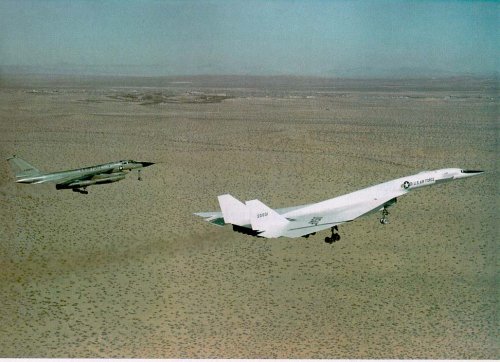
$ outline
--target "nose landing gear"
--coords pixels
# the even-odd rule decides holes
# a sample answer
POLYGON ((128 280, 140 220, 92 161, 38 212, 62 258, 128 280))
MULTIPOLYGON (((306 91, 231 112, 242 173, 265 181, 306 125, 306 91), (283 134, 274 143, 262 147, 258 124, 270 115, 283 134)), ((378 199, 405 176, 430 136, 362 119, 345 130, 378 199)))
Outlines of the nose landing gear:
POLYGON ((382 216, 379 221, 383 225, 387 224, 389 221, 387 217, 389 214, 389 213, 385 207, 382 210, 382 216))
POLYGON ((325 237, 325 242, 329 244, 333 244, 332 243, 337 241, 340 240, 341 237, 340 236, 338 233, 338 228, 336 225, 331 228, 332 236, 330 237, 325 237), (336 232, 337 230, 337 234, 336 232))

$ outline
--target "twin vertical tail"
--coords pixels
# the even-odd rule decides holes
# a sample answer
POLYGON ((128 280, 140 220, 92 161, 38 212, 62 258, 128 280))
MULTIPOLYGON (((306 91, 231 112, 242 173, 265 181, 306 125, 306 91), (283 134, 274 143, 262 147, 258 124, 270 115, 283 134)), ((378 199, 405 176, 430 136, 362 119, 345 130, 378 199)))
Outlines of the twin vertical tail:
POLYGON ((274 238, 281 236, 284 229, 289 222, 286 218, 281 215, 258 200, 246 201, 245 204, 228 194, 218 196, 218 198, 225 224, 226 223, 246 227, 258 232, 259 236, 274 238))
POLYGON ((284 217, 258 200, 253 200, 245 202, 250 211, 251 225, 253 230, 260 231, 259 235, 268 238, 276 238, 282 236, 285 229, 289 221, 284 217))
POLYGON ((21 179, 26 177, 30 177, 37 176, 42 174, 42 172, 26 161, 14 155, 7 159, 11 167, 14 172, 17 179, 21 179))
POLYGON ((219 203, 225 223, 242 226, 250 225, 250 218, 249 211, 245 204, 228 194, 218 196, 219 203))

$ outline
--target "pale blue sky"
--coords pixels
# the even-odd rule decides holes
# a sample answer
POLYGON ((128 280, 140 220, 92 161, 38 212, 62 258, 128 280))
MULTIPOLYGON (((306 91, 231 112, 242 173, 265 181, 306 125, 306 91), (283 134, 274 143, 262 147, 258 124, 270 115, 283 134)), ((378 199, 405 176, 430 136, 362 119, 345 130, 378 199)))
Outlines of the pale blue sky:
POLYGON ((277 74, 339 76, 385 75, 413 69, 418 72, 439 71, 445 75, 453 73, 470 73, 485 74, 499 71, 500 44, 499 23, 500 3, 475 1, 253 1, 223 0, 213 1, 41 0, 0 0, 0 65, 18 65, 59 70, 70 69, 93 73, 165 75, 214 74, 277 74))

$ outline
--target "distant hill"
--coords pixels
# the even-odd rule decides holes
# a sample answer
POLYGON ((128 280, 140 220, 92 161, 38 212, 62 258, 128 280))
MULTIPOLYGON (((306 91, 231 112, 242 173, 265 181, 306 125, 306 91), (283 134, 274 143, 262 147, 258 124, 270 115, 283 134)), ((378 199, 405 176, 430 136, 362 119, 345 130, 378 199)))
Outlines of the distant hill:
POLYGON ((498 77, 499 72, 489 72, 483 73, 479 72, 475 73, 471 72, 463 72, 423 67, 410 67, 388 68, 374 68, 376 67, 362 68, 358 67, 354 68, 332 69, 327 72, 330 76, 345 78, 414 78, 422 78, 465 77, 498 77))
MULTIPOLYGON (((499 72, 474 73, 421 67, 410 67, 388 68, 367 67, 337 68, 324 71, 319 70, 314 74, 288 74, 282 71, 272 72, 255 69, 248 69, 240 72, 234 69, 222 69, 217 66, 206 65, 203 68, 189 74, 182 74, 187 76, 208 75, 223 75, 232 74, 242 76, 310 76, 326 78, 357 78, 361 79, 372 78, 396 79, 413 78, 471 77, 499 77, 499 72)), ((165 65, 76 65, 62 63, 57 65, 45 66, 10 65, 0 65, 0 75, 27 74, 50 75, 116 76, 140 76, 144 77, 175 76, 180 74, 174 73, 165 65)))

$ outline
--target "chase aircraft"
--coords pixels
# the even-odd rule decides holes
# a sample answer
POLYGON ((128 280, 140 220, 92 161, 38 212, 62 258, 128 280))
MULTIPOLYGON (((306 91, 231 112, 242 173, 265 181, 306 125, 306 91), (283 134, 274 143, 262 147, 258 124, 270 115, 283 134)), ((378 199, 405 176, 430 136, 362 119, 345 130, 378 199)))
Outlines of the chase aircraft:
POLYGON ((91 185, 110 183, 119 181, 125 178, 127 172, 138 168, 138 179, 141 180, 140 173, 140 169, 155 164, 151 162, 141 162, 130 160, 125 160, 88 167, 78 169, 48 173, 42 172, 24 160, 16 156, 11 156, 8 160, 15 173, 17 183, 36 184, 50 182, 56 182, 56 189, 67 189, 84 194, 88 194, 87 187, 91 185))
POLYGON ((428 186, 478 175, 484 171, 450 168, 431 171, 424 171, 417 174, 396 179, 318 203, 273 210, 258 200, 247 201, 243 203, 229 194, 218 196, 221 212, 203 212, 194 214, 204 218, 210 223, 221 226, 231 223, 234 231, 255 236, 268 238, 289 237, 308 237, 319 231, 327 229, 331 230, 331 237, 326 237, 325 242, 330 243, 340 240, 337 226, 373 212, 381 211, 380 224, 387 224, 388 207, 396 203, 398 197, 402 196, 413 190, 428 186))

